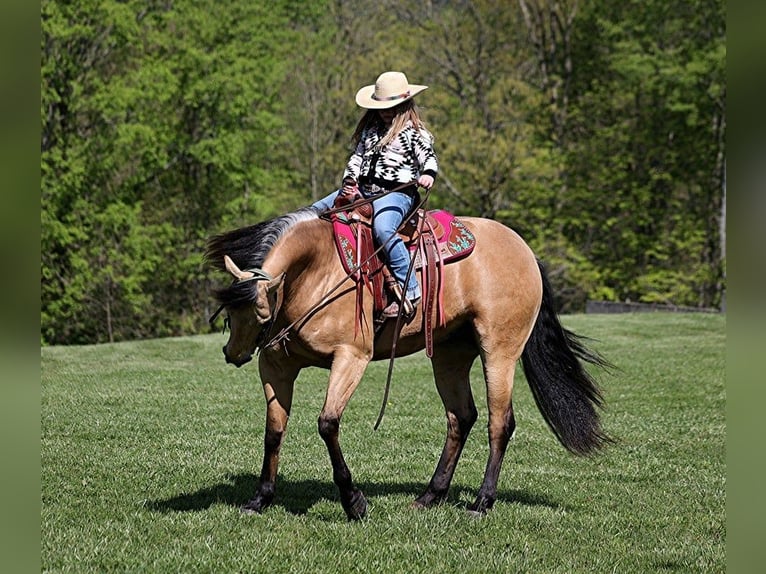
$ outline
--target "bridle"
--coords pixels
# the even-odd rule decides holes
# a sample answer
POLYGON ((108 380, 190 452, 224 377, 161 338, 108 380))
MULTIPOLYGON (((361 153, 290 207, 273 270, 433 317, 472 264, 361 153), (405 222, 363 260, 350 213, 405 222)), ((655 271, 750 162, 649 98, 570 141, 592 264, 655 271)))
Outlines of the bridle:
MULTIPOLYGON (((230 283, 233 285, 238 285, 241 283, 248 283, 251 281, 273 281, 274 278, 264 270, 254 266, 252 269, 246 269, 243 271, 252 273, 252 276, 241 279, 235 279, 230 283)), ((274 310, 272 310, 271 319, 265 322, 256 340, 256 347, 260 349, 260 345, 271 333, 271 328, 274 323, 274 310)), ((222 302, 208 320, 208 322, 211 326, 227 306, 222 302)), ((223 329, 222 333, 225 333, 227 328, 231 328, 231 321, 228 315, 223 320, 223 329)))

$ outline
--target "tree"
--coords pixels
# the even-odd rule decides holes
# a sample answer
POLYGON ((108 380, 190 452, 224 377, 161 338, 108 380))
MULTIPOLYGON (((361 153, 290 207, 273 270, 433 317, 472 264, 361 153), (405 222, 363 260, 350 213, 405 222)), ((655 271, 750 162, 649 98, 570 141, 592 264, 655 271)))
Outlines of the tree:
POLYGON ((508 4, 491 2, 457 2, 447 4, 433 3, 400 5, 392 2, 389 6, 407 27, 403 30, 408 38, 415 38, 413 50, 417 56, 412 66, 422 82, 434 85, 435 89, 425 96, 427 117, 433 125, 441 165, 437 192, 432 197, 435 205, 445 205, 464 213, 503 218, 520 195, 539 184, 538 174, 524 171, 546 150, 537 150, 530 145, 533 127, 529 120, 538 96, 527 82, 523 72, 523 37, 514 31, 519 30, 519 13, 508 4))
POLYGON ((585 16, 578 41, 584 53, 592 54, 593 44, 602 48, 594 59, 599 65, 586 70, 586 78, 580 78, 570 125, 571 134, 568 149, 568 191, 563 219, 569 222, 566 235, 585 247, 589 260, 603 270, 603 288, 617 298, 705 306, 719 305, 723 255, 719 240, 725 151, 722 136, 725 129, 724 34, 723 4, 705 1, 694 4, 679 2, 643 2, 639 11, 636 2, 610 6, 610 11, 591 8, 585 16))
POLYGON ((41 337, 49 343, 93 342, 203 332, 212 309, 211 287, 219 282, 200 262, 206 239, 217 232, 261 220, 305 204, 336 187, 349 153, 349 138, 362 112, 353 103, 354 92, 390 68, 406 72, 411 81, 433 87, 416 101, 435 137, 441 170, 429 206, 498 219, 519 231, 547 264, 562 311, 581 311, 588 298, 629 299, 706 306, 720 305, 725 288, 725 169, 726 157, 725 6, 721 0, 623 2, 555 0, 420 2, 325 0, 310 3, 288 0, 267 3, 247 1, 87 0, 71 4, 44 0, 41 6, 41 337))
MULTIPOLYGON (((97 321, 74 323, 70 319, 88 308, 88 293, 79 274, 99 266, 99 252, 88 248, 92 230, 87 223, 114 216, 113 206, 130 207, 142 204, 128 227, 156 235, 153 246, 174 242, 163 250, 164 264, 150 278, 141 276, 141 264, 122 265, 113 279, 122 288, 109 290, 109 298, 131 298, 136 284, 154 305, 140 309, 127 300, 109 302, 109 308, 133 309, 135 324, 150 323, 161 333, 194 332, 203 323, 208 304, 204 296, 209 280, 200 270, 204 241, 212 232, 281 210, 280 196, 290 190, 290 172, 280 159, 272 163, 273 150, 285 149, 280 91, 284 62, 275 47, 290 45, 286 11, 256 3, 238 2, 228 6, 209 0, 177 4, 166 2, 89 2, 62 4, 46 1, 42 4, 42 218, 43 334, 48 341, 134 337, 134 331, 115 328, 106 336, 95 327, 97 321), (183 310, 196 319, 187 323, 183 310)), ((144 258, 154 257, 147 243, 144 258)))

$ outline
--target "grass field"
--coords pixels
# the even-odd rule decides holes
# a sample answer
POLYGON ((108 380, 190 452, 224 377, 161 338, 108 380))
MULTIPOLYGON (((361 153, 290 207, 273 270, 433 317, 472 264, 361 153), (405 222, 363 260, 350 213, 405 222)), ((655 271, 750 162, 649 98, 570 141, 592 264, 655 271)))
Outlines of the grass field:
POLYGON ((326 372, 309 368, 300 378, 281 462, 276 504, 263 515, 245 516, 237 508, 252 495, 260 468, 265 407, 254 364, 238 370, 223 363, 221 335, 75 347, 41 348, 42 386, 42 570, 56 572, 546 572, 725 572, 725 317, 703 314, 568 315, 561 319, 567 327, 595 339, 592 345, 620 368, 614 374, 598 373, 607 402, 603 425, 619 442, 593 458, 576 458, 560 447, 540 416, 521 372, 517 376, 515 407, 518 427, 501 475, 497 503, 488 515, 477 520, 464 511, 479 487, 488 454, 483 382, 477 362, 472 381, 480 414, 456 473, 449 502, 439 507, 421 512, 408 507, 428 482, 443 444, 446 421, 423 353, 397 361, 387 414, 379 431, 372 430, 382 396, 387 363, 371 364, 342 421, 341 440, 352 474, 370 502, 368 519, 349 524, 339 503, 326 450, 315 428, 324 396, 326 372))

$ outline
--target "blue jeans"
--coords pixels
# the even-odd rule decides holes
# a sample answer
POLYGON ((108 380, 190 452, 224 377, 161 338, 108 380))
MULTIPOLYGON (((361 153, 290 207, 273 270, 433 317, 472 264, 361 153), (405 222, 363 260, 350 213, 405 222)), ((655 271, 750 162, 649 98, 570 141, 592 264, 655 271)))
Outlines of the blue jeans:
POLYGON ((313 203, 312 206, 320 212, 320 213, 328 210, 333 208, 334 204, 336 198, 340 192, 340 190, 336 190, 325 197, 313 203))
MULTIPOLYGON (((387 244, 383 250, 387 256, 389 265, 395 277, 405 292, 405 296, 409 299, 421 298, 421 291, 414 268, 410 275, 409 282, 405 285, 405 280, 410 262, 410 255, 402 240, 396 235, 396 231, 405 216, 413 206, 413 198, 405 193, 394 192, 383 196, 372 203, 373 211, 373 232, 378 245, 387 244), (394 238, 388 241, 393 234, 394 238)), ((317 209, 323 211, 332 208, 339 189, 311 205, 317 209)))

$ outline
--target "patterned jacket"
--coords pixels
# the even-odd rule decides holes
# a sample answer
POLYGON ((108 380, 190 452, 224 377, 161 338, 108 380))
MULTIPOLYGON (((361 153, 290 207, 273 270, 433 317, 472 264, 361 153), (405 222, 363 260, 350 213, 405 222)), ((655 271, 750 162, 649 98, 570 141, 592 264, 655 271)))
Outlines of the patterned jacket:
POLYGON ((433 148, 433 136, 425 129, 417 130, 409 121, 405 127, 391 142, 378 152, 376 146, 385 133, 373 127, 366 128, 362 133, 359 143, 350 157, 343 175, 344 180, 351 179, 362 186, 372 183, 389 190, 399 184, 415 181, 419 176, 424 174, 436 177, 438 170, 437 158, 433 148))

